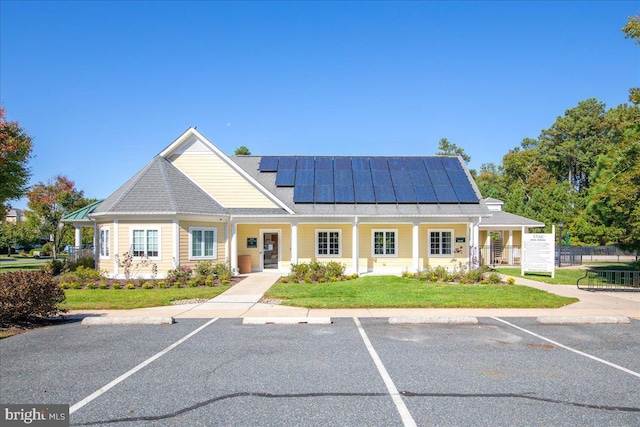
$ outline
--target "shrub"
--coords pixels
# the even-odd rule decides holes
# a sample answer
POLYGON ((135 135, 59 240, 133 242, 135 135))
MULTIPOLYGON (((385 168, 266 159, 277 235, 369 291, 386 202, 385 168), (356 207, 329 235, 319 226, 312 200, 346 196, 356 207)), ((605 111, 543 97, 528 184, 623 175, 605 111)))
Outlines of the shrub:
POLYGON ((42 255, 45 256, 49 256, 51 255, 53 250, 53 246, 52 243, 48 242, 49 243, 45 243, 40 250, 42 255))
POLYGON ((52 316, 63 310, 58 309, 58 304, 64 301, 65 297, 64 292, 51 275, 43 271, 19 271, 0 274, 0 321, 9 321, 22 320, 30 318, 52 316))
POLYGON ((65 266, 65 265, 64 261, 60 260, 51 260, 46 263, 43 268, 46 273, 51 275, 53 276, 57 276, 61 274, 65 266))
POLYGON ((207 276, 215 274, 215 268, 212 261, 207 260, 203 261, 198 261, 194 268, 195 273, 197 277, 206 278, 207 276))
POLYGON ((95 258, 88 256, 83 257, 79 258, 75 261, 71 262, 67 262, 66 267, 67 271, 76 271, 80 267, 87 269, 95 269, 95 258))
POLYGON ((93 283, 87 283, 85 287, 85 289, 95 289, 96 287, 97 286, 93 283))
POLYGON ((81 289, 82 287, 82 283, 76 282, 72 282, 71 284, 71 288, 74 289, 81 289))
POLYGON ((497 284, 501 282, 501 278, 500 274, 496 273, 497 272, 493 272, 488 275, 487 280, 490 284, 497 284))
POLYGON ((143 289, 153 289, 154 287, 152 283, 150 282, 144 282, 141 287, 143 289))
POLYGON ((288 277, 287 280, 294 282, 299 282, 304 281, 305 283, 318 282, 335 281, 342 280, 344 275, 345 265, 335 261, 330 261, 325 263, 317 261, 313 261, 309 263, 305 263, 293 264, 291 267, 291 272, 288 277))
POLYGON ((514 285, 515 283, 515 279, 513 277, 509 277, 507 280, 507 283, 510 285, 514 285))
POLYGON ((71 286, 71 284, 67 282, 63 282, 59 284, 62 289, 69 289, 71 286))
POLYGON ((188 287, 194 288, 199 286, 199 283, 197 279, 190 279, 187 283, 188 287))
POLYGON ((230 265, 225 263, 219 263, 214 266, 214 274, 220 281, 228 283, 232 278, 232 271, 230 265))
POLYGON ((130 282, 125 285, 125 288, 130 290, 135 289, 135 285, 132 283, 130 282))
POLYGON ((166 282, 164 281, 158 281, 157 283, 157 287, 161 289, 167 288, 168 287, 166 282))
POLYGON ((112 285, 112 289, 113 289, 117 290, 121 288, 121 285, 118 283, 113 283, 112 285))
POLYGON ((185 265, 181 265, 174 269, 168 271, 167 276, 168 281, 175 284, 176 283, 186 284, 188 280, 192 277, 193 271, 189 266, 185 265))
POLYGON ((109 285, 106 283, 103 282, 98 285, 99 290, 100 289, 108 289, 109 285))

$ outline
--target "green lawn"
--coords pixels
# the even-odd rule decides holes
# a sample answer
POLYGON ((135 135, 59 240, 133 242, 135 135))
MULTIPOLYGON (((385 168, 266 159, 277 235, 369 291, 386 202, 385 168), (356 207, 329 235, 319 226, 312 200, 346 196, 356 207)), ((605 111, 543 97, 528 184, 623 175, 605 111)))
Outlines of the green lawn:
MULTIPOLYGON (((502 274, 504 274, 516 277, 522 277, 551 284, 570 285, 575 286, 577 280, 585 275, 585 269, 564 268, 556 269, 555 272, 555 278, 551 278, 551 273, 527 273, 526 276, 521 276, 521 268, 507 267, 497 267, 494 269, 502 274)), ((587 265, 587 268, 593 270, 633 270, 633 267, 631 263, 600 263, 596 264, 591 264, 587 265)))
POLYGON ((267 291, 265 298, 284 299, 283 305, 297 306, 309 308, 556 308, 579 301, 574 298, 565 298, 524 286, 512 285, 469 285, 422 282, 394 276, 366 276, 353 280, 328 283, 276 284, 267 291))
POLYGON ((38 259, 32 258, 24 258, 12 256, 10 258, 5 255, 0 256, 0 274, 13 271, 28 270, 40 270, 49 259, 50 258, 42 258, 38 259))
POLYGON ((171 305, 171 301, 186 299, 203 298, 213 298, 231 287, 229 286, 212 287, 155 289, 116 289, 82 289, 78 290, 70 289, 65 290, 66 300, 59 306, 70 310, 113 309, 129 309, 171 305))

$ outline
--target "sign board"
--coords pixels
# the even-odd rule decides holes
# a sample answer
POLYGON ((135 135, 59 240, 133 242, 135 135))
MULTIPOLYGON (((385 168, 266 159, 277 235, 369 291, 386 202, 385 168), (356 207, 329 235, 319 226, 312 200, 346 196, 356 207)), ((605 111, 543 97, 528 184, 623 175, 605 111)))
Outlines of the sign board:
POLYGON ((455 240, 456 243, 465 243, 466 239, 465 237, 456 237, 455 240))
POLYGON ((549 234, 537 233, 523 233, 523 250, 521 263, 522 275, 525 275, 526 272, 550 272, 553 278, 555 275, 555 226, 553 232, 549 234))
POLYGON ((251 237, 247 238, 247 248, 257 248, 257 238, 253 237, 254 238, 251 237))

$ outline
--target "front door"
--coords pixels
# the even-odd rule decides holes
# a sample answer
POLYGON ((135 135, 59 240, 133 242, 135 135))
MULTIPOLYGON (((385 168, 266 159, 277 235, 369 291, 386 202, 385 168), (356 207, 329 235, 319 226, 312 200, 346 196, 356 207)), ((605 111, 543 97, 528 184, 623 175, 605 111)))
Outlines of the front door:
POLYGON ((272 232, 263 232, 263 269, 278 269, 279 253, 279 237, 278 233, 272 232))

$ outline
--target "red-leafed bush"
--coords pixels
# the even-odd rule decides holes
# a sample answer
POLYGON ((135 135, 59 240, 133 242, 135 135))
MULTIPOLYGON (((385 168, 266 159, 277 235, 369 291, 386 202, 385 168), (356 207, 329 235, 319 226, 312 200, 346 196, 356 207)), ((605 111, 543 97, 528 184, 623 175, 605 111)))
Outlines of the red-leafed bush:
POLYGON ((65 297, 64 292, 51 275, 41 271, 19 271, 0 274, 0 322, 8 322, 32 318, 52 316, 63 310, 58 309, 58 304, 64 301, 65 297))

